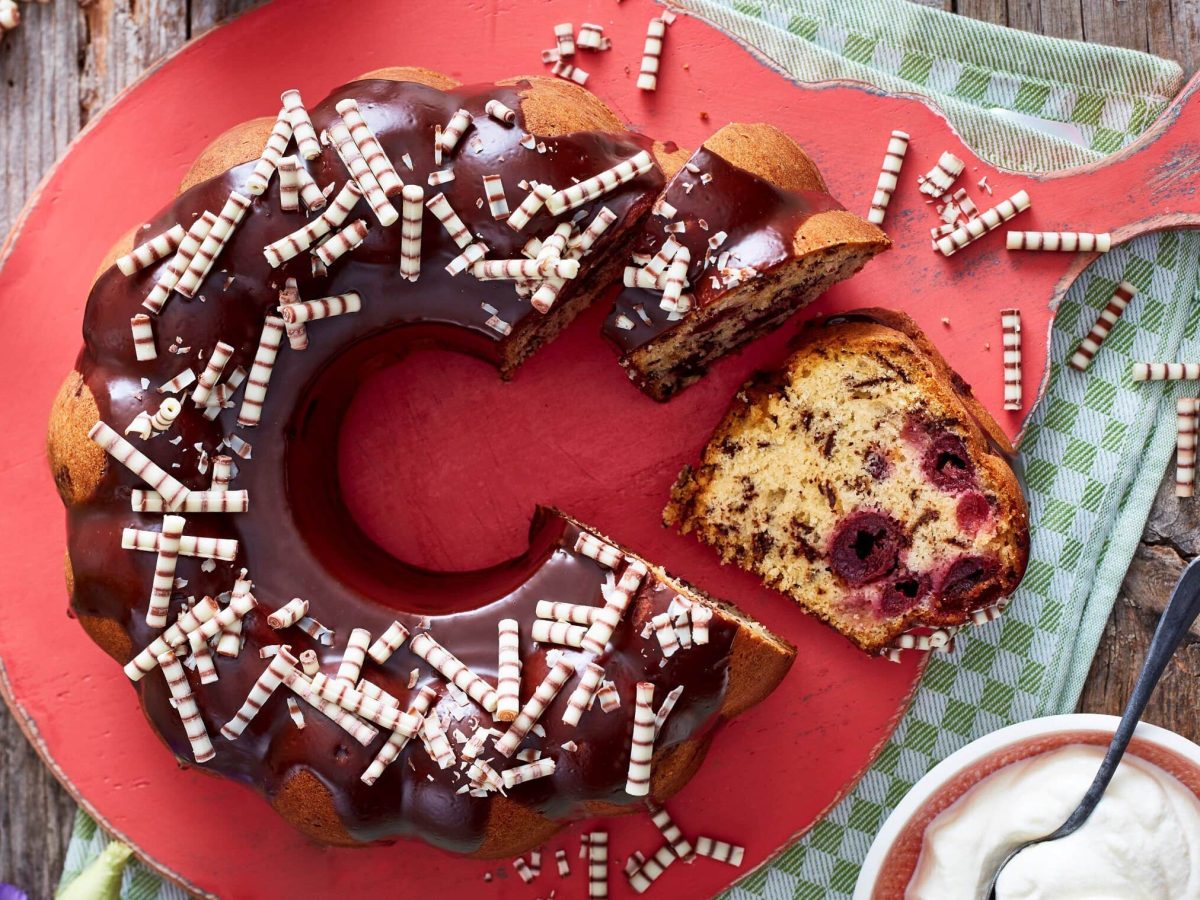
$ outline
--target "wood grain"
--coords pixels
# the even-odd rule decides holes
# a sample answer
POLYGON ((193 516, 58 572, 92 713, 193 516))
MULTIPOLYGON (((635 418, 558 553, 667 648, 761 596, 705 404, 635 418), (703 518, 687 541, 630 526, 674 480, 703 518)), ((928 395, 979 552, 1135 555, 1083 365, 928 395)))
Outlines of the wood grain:
MULTIPOLYGON (((45 4, 22 4, 23 25, 0 39, 0 155, 4 162, 0 201, 0 234, 7 231, 40 178, 71 140, 108 101, 156 61, 193 36, 256 4, 254 0, 54 0, 45 4)), ((1200 551, 1200 505, 1179 505, 1168 490, 1162 491, 1102 642, 1080 706, 1083 710, 1119 712, 1146 648, 1158 608, 1186 559, 1200 551)), ((1100 3, 1089 0, 920 0, 977 19, 1054 36, 1114 44, 1175 58, 1191 73, 1200 61, 1200 0, 1130 0, 1100 3)), ((0 882, 18 883, 34 898, 52 897, 61 869, 74 811, 72 802, 43 767, 7 713, 0 706, 0 882)), ((1200 740, 1200 641, 1182 651, 1146 715, 1148 719, 1200 740)))

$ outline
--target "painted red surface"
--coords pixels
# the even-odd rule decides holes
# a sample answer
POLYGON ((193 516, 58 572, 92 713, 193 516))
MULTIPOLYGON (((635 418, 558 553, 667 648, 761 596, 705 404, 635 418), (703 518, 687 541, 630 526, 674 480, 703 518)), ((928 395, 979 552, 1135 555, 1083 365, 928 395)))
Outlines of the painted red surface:
MULTIPOLYGON (((83 803, 157 866, 196 889, 230 898, 373 892, 387 884, 394 895, 457 897, 484 889, 483 873, 496 871, 487 896, 582 895, 573 831, 548 847, 571 846, 572 879, 561 884, 549 868, 533 886, 520 885, 509 865, 464 861, 414 844, 352 852, 311 847, 244 788, 180 769, 145 726, 126 679, 66 615, 62 581, 63 517, 42 457, 44 427, 51 398, 78 350, 81 313, 96 265, 119 234, 168 200, 196 154, 230 124, 275 111, 282 88, 296 86, 312 99, 367 70, 393 64, 429 66, 469 82, 535 71, 555 21, 603 22, 616 49, 580 58, 593 88, 637 129, 693 147, 727 120, 765 120, 777 123, 805 145, 846 207, 866 211, 890 129, 903 127, 915 137, 887 222, 896 248, 824 299, 814 312, 876 304, 904 308, 918 319, 1011 433, 1021 417, 1002 413, 999 308, 1016 303, 1024 310, 1027 397, 1042 373, 1051 302, 1088 259, 1054 254, 1007 254, 995 235, 946 260, 928 249, 932 215, 913 182, 947 148, 967 160, 966 185, 986 173, 999 198, 1027 187, 1034 207, 1013 224, 1023 229, 1115 230, 1122 239, 1146 228, 1197 222, 1200 202, 1193 194, 1199 114, 1190 105, 1158 143, 1148 140, 1105 167, 1046 179, 997 172, 965 149, 939 114, 910 99, 884 97, 853 85, 796 88, 701 22, 682 17, 669 29, 660 91, 648 96, 633 88, 647 20, 660 9, 646 0, 490 0, 486 3, 360 0, 335 15, 321 0, 279 0, 190 45, 121 98, 72 148, 34 199, 0 273, 0 406, 8 426, 0 456, 0 681, 40 750, 83 803)), ((358 396, 342 438, 344 488, 366 527, 384 545, 414 561, 469 568, 517 550, 533 502, 558 503, 716 594, 730 597, 800 646, 798 663, 774 697, 724 730, 701 773, 671 806, 683 828, 747 844, 747 869, 761 862, 844 793, 886 738, 919 672, 914 656, 898 666, 867 658, 744 574, 717 567, 711 552, 657 525, 667 489, 680 465, 693 459, 736 387, 751 370, 779 360, 792 325, 717 367, 707 380, 662 408, 630 388, 597 333, 602 310, 595 308, 505 386, 478 362, 439 353, 437 376, 417 358, 381 374, 358 396), (651 466, 618 465, 612 460, 613 434, 647 448, 651 466)), ((715 892, 740 874, 712 861, 669 869, 658 896, 701 896, 715 892)), ((613 823, 614 896, 627 895, 618 867, 633 848, 652 851, 660 842, 647 821, 613 823)))

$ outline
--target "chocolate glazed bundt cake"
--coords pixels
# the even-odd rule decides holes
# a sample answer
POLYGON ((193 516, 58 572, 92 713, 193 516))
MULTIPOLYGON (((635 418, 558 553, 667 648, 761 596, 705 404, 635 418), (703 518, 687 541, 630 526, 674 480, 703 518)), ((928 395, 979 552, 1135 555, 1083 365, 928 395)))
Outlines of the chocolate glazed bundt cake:
POLYGON ((665 180, 683 156, 626 131, 605 104, 568 82, 538 78, 463 87, 436 73, 396 68, 342 86, 309 112, 291 90, 278 118, 245 123, 222 136, 195 162, 176 201, 119 242, 97 278, 85 311, 83 350, 54 403, 49 430, 49 460, 68 515, 67 579, 73 612, 91 637, 126 669, 150 723, 179 759, 254 787, 291 823, 320 842, 349 846, 409 836, 477 857, 509 856, 534 847, 572 818, 628 811, 678 792, 699 766, 715 726, 760 701, 778 684, 793 661, 794 649, 728 605, 715 602, 559 511, 539 510, 525 555, 489 570, 452 574, 426 571, 389 556, 362 533, 339 497, 335 438, 350 397, 371 364, 426 345, 490 359, 505 377, 614 281, 665 180))
POLYGON ((1029 539, 1026 503, 1012 465, 1013 449, 1004 433, 910 317, 877 308, 807 322, 784 366, 751 380, 738 395, 702 453, 700 465, 681 471, 664 519, 719 549, 722 559, 754 572, 869 652, 896 654, 902 649, 942 647, 959 625, 987 621, 1020 582, 1027 562, 1029 539))

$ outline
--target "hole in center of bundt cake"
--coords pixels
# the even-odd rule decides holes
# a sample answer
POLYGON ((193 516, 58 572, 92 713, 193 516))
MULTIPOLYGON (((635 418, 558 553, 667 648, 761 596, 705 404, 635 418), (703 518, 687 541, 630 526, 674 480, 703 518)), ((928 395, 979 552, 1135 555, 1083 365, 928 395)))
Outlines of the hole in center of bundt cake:
POLYGON ((890 516, 879 512, 859 511, 846 518, 835 530, 831 540, 830 563, 832 570, 850 586, 860 586, 878 580, 893 570, 897 563, 901 540, 901 526, 890 516))

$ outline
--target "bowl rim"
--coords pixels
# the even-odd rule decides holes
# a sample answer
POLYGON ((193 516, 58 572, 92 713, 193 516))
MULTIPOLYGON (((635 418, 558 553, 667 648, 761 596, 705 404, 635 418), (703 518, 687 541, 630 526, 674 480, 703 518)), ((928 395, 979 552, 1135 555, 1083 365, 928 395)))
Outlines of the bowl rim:
MULTIPOLYGON (((896 839, 908 822, 940 788, 974 763, 1004 748, 1027 739, 1074 731, 1098 731, 1112 734, 1121 718, 1115 715, 1089 713, 1070 713, 1037 718, 1012 724, 983 736, 956 751, 937 764, 913 785, 878 830, 860 869, 852 900, 871 900, 876 878, 896 839)), ((1133 736, 1188 759, 1200 769, 1200 745, 1168 729, 1145 722, 1139 722, 1133 736)))

